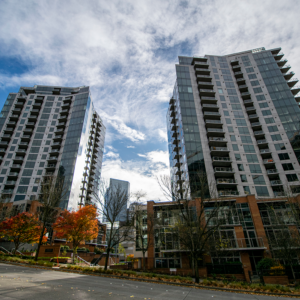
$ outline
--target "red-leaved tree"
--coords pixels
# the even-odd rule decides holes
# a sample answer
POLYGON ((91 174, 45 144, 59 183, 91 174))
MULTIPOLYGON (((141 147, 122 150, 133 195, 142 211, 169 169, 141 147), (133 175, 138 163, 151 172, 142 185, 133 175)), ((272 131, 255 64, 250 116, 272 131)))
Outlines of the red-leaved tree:
MULTIPOLYGON (((15 246, 14 251, 14 255, 20 246, 27 243, 29 244, 38 243, 41 229, 41 225, 39 219, 32 214, 25 212, 23 212, 2 222, 0 225, 0 237, 3 237, 10 241, 14 243, 15 246)), ((45 230, 43 238, 43 242, 47 242, 47 238, 45 235, 47 230, 45 230)))
POLYGON ((97 212, 95 206, 89 205, 79 209, 78 211, 74 211, 70 212, 65 209, 58 218, 53 226, 54 230, 56 230, 56 237, 65 239, 73 244, 73 261, 74 263, 74 258, 77 253, 77 249, 80 244, 93 239, 97 238, 98 234, 98 229, 97 212))

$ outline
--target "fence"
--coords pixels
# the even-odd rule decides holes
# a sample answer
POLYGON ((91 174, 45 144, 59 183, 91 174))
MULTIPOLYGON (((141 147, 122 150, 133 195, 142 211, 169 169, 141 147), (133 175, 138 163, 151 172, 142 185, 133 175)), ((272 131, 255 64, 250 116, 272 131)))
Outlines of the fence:
POLYGON ((208 274, 244 274, 244 272, 242 264, 206 264, 208 274))

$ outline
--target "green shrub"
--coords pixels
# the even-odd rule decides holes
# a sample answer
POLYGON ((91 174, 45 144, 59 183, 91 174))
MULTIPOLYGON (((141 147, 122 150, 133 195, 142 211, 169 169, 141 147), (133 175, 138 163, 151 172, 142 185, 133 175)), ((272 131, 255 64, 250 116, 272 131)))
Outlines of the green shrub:
POLYGON ((265 258, 261 259, 258 263, 256 267, 257 269, 257 270, 261 271, 263 270, 267 270, 276 265, 276 261, 274 259, 270 258, 265 258))

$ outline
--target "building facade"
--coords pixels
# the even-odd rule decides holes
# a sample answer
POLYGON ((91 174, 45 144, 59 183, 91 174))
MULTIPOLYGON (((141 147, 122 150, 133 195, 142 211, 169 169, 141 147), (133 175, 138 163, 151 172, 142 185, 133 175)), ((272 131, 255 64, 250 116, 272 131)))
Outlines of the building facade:
POLYGON ((79 205, 90 203, 93 199, 93 194, 98 193, 102 162, 105 133, 105 127, 94 107, 89 87, 75 87, 43 86, 37 85, 33 87, 21 87, 18 93, 10 93, 1 111, 0 124, 1 135, 0 148, 1 164, 0 168, 1 196, 8 201, 19 206, 21 211, 27 210, 32 200, 38 199, 44 176, 55 176, 59 174, 64 177, 64 182, 66 191, 65 196, 60 206, 66 209, 77 209, 79 205))
POLYGON ((173 95, 170 101, 167 116, 169 155, 172 179, 177 185, 178 191, 189 189, 194 196, 200 196, 199 173, 207 176, 210 187, 210 193, 212 197, 254 195, 258 198, 277 197, 283 196, 288 191, 297 191, 300 185, 300 134, 300 111, 298 103, 300 98, 297 94, 300 90, 287 62, 280 48, 268 50, 264 48, 251 50, 222 56, 208 55, 201 57, 179 57, 179 62, 176 66, 176 79, 173 95))

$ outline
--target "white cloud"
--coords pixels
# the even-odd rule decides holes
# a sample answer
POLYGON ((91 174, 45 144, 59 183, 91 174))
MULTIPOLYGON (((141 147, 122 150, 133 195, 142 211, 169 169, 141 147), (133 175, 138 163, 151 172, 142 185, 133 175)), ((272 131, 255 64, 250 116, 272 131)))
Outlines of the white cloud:
POLYGON ((119 154, 117 153, 111 152, 109 152, 105 154, 105 158, 119 158, 119 154))
POLYGON ((167 139, 167 134, 166 129, 158 129, 158 133, 160 138, 164 141, 167 142, 168 138, 167 139))
POLYGON ((169 159, 168 152, 166 151, 152 151, 145 154, 138 154, 138 156, 143 157, 150 161, 154 163, 161 163, 165 165, 165 166, 169 166, 169 159))
POLYGON ((127 148, 135 148, 135 146, 127 146, 127 148))

